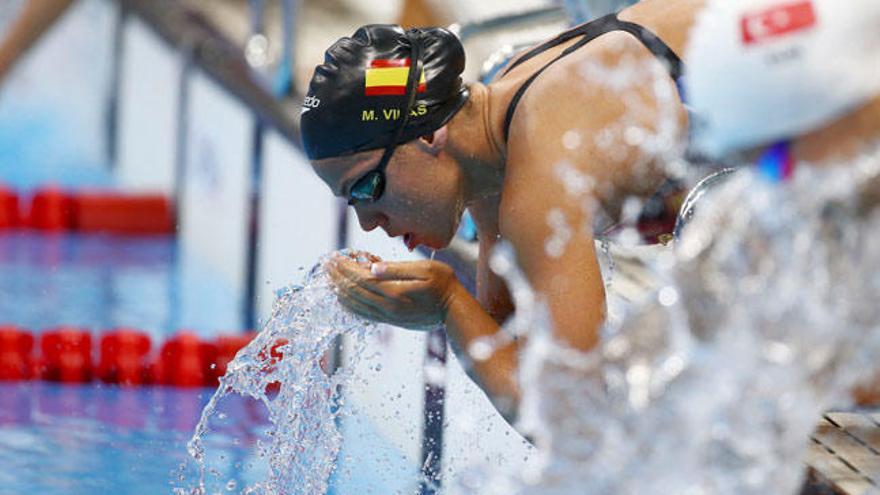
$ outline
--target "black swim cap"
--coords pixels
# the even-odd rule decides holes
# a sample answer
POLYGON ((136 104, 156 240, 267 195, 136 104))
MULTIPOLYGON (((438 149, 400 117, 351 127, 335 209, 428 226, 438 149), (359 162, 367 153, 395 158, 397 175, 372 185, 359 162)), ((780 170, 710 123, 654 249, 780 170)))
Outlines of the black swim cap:
POLYGON ((413 29, 406 32, 397 25, 367 25, 358 29, 351 38, 341 38, 325 52, 325 63, 316 67, 302 108, 301 121, 302 144, 307 156, 313 160, 345 155, 401 144, 431 133, 445 124, 467 102, 468 92, 460 77, 465 65, 464 50, 458 38, 446 29, 438 28, 413 29), (423 68, 416 95, 407 120, 403 116, 408 103, 407 84, 413 42, 419 43, 418 64, 423 68))

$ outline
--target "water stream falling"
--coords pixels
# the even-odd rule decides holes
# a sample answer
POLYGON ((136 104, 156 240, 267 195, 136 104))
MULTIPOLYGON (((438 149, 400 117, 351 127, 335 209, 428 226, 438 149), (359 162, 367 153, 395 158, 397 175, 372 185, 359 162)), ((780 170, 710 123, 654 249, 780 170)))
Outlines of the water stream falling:
MULTIPOLYGON (((326 258, 315 265, 301 286, 290 286, 278 292, 271 315, 258 335, 230 362, 217 390, 204 410, 187 449, 199 467, 196 486, 175 489, 178 494, 236 493, 281 495, 290 494, 323 494, 327 492, 329 478, 335 466, 341 443, 337 422, 342 406, 338 391, 351 377, 350 366, 341 367, 331 375, 321 367, 321 360, 340 335, 350 335, 360 342, 375 325, 343 309, 338 302, 329 276, 323 268, 326 258), (262 404, 268 413, 267 432, 255 442, 258 462, 266 466, 262 479, 248 486, 238 486, 233 481, 221 479, 218 472, 212 469, 205 438, 228 418, 219 405, 234 395, 250 398, 262 404)), ((365 346, 355 344, 353 355, 347 358, 346 365, 354 365, 365 346)))

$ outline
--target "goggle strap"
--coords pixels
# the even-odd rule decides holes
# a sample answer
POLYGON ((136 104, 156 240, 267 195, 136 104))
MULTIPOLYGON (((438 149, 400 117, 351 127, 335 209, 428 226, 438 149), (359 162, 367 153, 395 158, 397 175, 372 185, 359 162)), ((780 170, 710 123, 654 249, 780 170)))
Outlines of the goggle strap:
POLYGON ((407 93, 407 101, 401 122, 384 152, 379 165, 378 170, 384 170, 408 123, 413 106, 414 106, 417 94, 418 84, 422 72, 423 64, 420 49, 419 39, 420 31, 412 29, 405 32, 410 42, 411 49, 410 58, 410 70, 408 74, 406 89, 407 93))

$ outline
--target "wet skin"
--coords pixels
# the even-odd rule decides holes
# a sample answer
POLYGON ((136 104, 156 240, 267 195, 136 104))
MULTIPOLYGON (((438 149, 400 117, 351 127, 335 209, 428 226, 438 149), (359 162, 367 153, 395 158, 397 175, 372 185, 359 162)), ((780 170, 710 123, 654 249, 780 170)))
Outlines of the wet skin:
MULTIPOLYGON (((684 137, 686 114, 678 101, 658 102, 655 97, 658 86, 675 95, 674 83, 662 67, 650 73, 659 75, 622 89, 585 81, 584 62, 594 62, 612 67, 632 62, 650 67, 660 64, 637 40, 624 33, 608 33, 553 65, 531 86, 518 106, 505 144, 502 129, 506 106, 521 83, 568 45, 564 44, 522 64, 501 80, 487 86, 472 84, 470 102, 445 126, 430 136, 399 146, 386 171, 387 189, 379 201, 354 206, 363 229, 383 228, 391 237, 406 235, 410 245, 421 244, 437 249, 449 244, 464 208, 468 208, 477 224, 480 249, 476 298, 465 290, 447 265, 436 261, 362 263, 339 256, 329 266, 343 304, 368 318, 418 330, 444 323, 454 350, 468 361, 461 351, 477 338, 494 334, 513 308, 503 282, 488 269, 489 254, 501 238, 511 243, 522 271, 534 289, 547 299, 558 339, 579 350, 590 350, 598 342, 598 329, 604 318, 604 291, 591 228, 597 207, 615 218, 626 197, 646 198, 664 178, 658 157, 626 140, 620 122, 654 132, 670 114, 684 137), (574 232, 560 256, 548 256, 544 242, 555 233, 547 221, 549 212, 563 216, 574 232), (592 180, 594 188, 574 194, 558 176, 558 164, 564 162, 592 180), (577 146, 564 145, 562 137, 573 132, 579 137, 577 146)), ((621 13, 621 18, 645 25, 681 54, 689 27, 702 1, 647 0, 621 13)), ((519 397, 516 375, 518 341, 496 350, 487 360, 473 362, 468 371, 504 415, 511 417, 519 397)), ((337 196, 345 198, 352 183, 376 165, 382 150, 312 162, 315 171, 337 196)))

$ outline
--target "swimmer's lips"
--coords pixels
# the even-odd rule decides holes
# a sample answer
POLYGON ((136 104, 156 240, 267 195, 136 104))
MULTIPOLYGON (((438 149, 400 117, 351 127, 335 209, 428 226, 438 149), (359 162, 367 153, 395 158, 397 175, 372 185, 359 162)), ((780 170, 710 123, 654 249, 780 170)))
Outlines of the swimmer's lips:
POLYGON ((414 234, 408 232, 403 235, 403 240, 408 250, 411 252, 417 247, 418 243, 415 239, 414 234))
POLYGON ((404 234, 403 240, 406 246, 410 252, 414 251, 420 244, 428 248, 436 250, 437 249, 442 249, 444 246, 433 241, 424 239, 416 238, 415 234, 409 232, 404 234))

